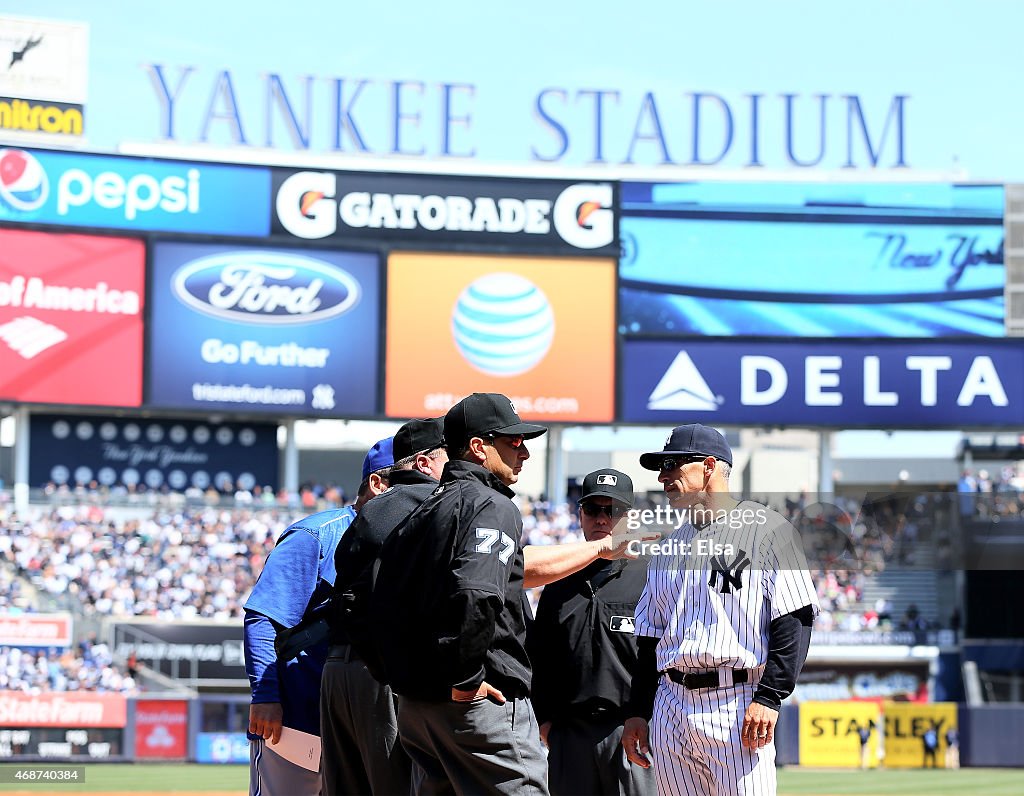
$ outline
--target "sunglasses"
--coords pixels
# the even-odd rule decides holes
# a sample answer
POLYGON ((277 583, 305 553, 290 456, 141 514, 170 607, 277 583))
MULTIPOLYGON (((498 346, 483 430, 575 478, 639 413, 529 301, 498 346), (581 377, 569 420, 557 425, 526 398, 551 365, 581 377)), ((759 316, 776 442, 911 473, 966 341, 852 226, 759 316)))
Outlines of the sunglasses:
POLYGON ((486 438, 493 442, 498 439, 502 440, 512 448, 517 449, 523 446, 525 439, 523 436, 519 435, 515 436, 495 435, 488 435, 486 438))
POLYGON ((583 513, 587 516, 592 518, 597 517, 603 514, 610 518, 615 519, 619 518, 625 514, 628 510, 627 508, 615 505, 606 506, 593 503, 582 503, 580 507, 583 513))
POLYGON ((690 463, 702 462, 709 457, 703 456, 693 456, 681 458, 668 458, 662 459, 659 465, 660 472, 668 472, 690 463))

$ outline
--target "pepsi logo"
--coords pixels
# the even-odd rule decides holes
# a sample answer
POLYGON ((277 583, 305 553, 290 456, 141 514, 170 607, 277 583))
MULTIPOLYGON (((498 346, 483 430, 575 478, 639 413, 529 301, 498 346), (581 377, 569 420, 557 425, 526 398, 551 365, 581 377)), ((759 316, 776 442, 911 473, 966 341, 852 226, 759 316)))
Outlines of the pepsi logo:
POLYGON ((322 321, 339 316, 352 309, 359 302, 360 290, 358 282, 344 270, 326 262, 303 256, 282 253, 241 251, 205 257, 182 266, 172 275, 172 290, 180 301, 198 311, 217 318, 259 324, 295 324, 322 321))
POLYGON ((18 149, 0 149, 0 208, 10 211, 23 212, 31 212, 41 207, 47 199, 49 187, 47 175, 39 161, 28 152, 18 149))

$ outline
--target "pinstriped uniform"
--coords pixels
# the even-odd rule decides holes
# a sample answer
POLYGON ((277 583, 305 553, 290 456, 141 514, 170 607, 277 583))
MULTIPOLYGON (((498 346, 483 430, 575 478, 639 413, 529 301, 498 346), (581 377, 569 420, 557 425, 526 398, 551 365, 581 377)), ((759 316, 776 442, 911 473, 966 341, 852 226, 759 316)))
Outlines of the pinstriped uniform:
POLYGON ((713 689, 689 690, 663 676, 659 683, 651 725, 651 743, 660 794, 738 795, 776 794, 774 742, 754 751, 743 748, 740 736, 743 719, 767 659, 769 621, 811 604, 817 612, 817 599, 795 530, 781 515, 752 502, 741 502, 729 514, 733 521, 747 509, 758 514, 738 528, 716 523, 701 529, 685 523, 667 539, 675 554, 655 557, 648 570, 646 586, 636 609, 636 635, 660 638, 656 651, 658 671, 673 668, 686 672, 738 669, 752 670, 749 682, 713 689), (708 544, 731 545, 731 549, 713 551, 708 544))

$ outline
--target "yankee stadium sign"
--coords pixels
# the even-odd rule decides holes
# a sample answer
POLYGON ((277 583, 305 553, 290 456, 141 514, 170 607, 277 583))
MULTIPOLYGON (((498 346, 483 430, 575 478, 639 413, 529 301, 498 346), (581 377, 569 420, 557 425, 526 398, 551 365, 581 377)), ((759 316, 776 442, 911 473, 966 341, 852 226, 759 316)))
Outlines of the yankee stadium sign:
POLYGON ((498 245, 578 252, 617 254, 614 186, 610 183, 570 183, 540 180, 508 180, 439 176, 393 175, 275 170, 272 232, 309 240, 331 237, 426 241, 457 236, 461 241, 490 246, 498 245))

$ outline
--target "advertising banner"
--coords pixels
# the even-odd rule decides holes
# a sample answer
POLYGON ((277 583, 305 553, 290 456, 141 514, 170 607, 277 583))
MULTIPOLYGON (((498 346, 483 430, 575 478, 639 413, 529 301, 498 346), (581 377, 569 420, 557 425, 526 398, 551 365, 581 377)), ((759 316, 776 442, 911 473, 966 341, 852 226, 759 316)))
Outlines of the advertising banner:
POLYGON ((273 232, 307 239, 336 238, 402 241, 471 244, 488 247, 503 246, 519 251, 525 249, 618 255, 617 226, 615 222, 615 195, 613 183, 574 183, 534 180, 489 179, 438 175, 402 175, 275 170, 274 175, 274 205, 273 232))
POLYGON ((121 728, 74 726, 66 725, 50 727, 24 727, 0 729, 0 759, 8 760, 35 761, 48 759, 77 761, 104 760, 123 758, 125 730, 121 728))
POLYGON ((126 723, 127 710, 125 697, 120 694, 89 692, 73 692, 32 694, 12 691, 0 691, 0 727, 54 727, 59 728, 82 727, 112 727, 123 728, 126 723))
POLYGON ((0 398, 23 402, 139 407, 142 397, 143 318, 145 295, 145 255, 143 242, 132 239, 0 229, 0 398))
POLYGON ((263 249, 167 242, 155 244, 153 260, 154 301, 152 306, 148 404, 162 407, 330 417, 375 414, 377 410, 377 368, 379 329, 379 267, 376 255, 322 250, 263 249))
POLYGON ((31 486, 88 484, 94 480, 105 488, 118 485, 158 490, 166 486, 175 491, 183 491, 190 487, 206 490, 210 485, 221 491, 270 486, 276 489, 278 477, 277 427, 264 423, 215 423, 210 421, 112 417, 107 418, 41 414, 30 417, 32 448, 29 455, 29 477, 31 486))
POLYGON ((142 231, 265 236, 269 231, 270 170, 261 168, 8 148, 0 148, 0 221, 42 223, 142 231))
POLYGON ((143 759, 174 758, 183 758, 188 755, 187 740, 188 702, 184 700, 140 700, 135 701, 135 757, 143 759))
POLYGON ((944 767, 944 753, 947 746, 945 734, 952 727, 957 727, 958 715, 956 703, 914 703, 886 702, 883 706, 885 720, 887 753, 885 765, 890 768, 919 768, 925 766, 944 767), (929 729, 935 730, 936 750, 934 757, 926 752, 925 735, 929 729))
POLYGON ((598 259, 556 259, 445 254, 393 253, 388 261, 387 343, 384 411, 391 417, 438 416, 471 392, 499 392, 509 396, 523 418, 543 421, 608 422, 614 412, 614 261, 598 259))
POLYGON ((804 667, 791 697, 794 702, 837 700, 881 701, 890 700, 922 702, 928 700, 929 661, 921 660, 892 664, 871 663, 827 664, 810 661, 804 667))
POLYGON ((89 80, 88 25, 80 22, 45 20, 34 18, 4 17, 0 22, 0 71, 0 134, 12 140, 51 142, 80 142, 85 134, 85 106, 89 80))
POLYGON ((196 734, 196 763, 234 764, 249 763, 250 747, 246 733, 227 733, 201 732, 196 734))
POLYGON ((0 613, 0 646, 6 646, 23 648, 30 647, 51 647, 62 648, 70 646, 72 642, 72 616, 67 613, 20 614, 0 613))
POLYGON ((247 680, 244 661, 241 623, 195 622, 138 622, 118 622, 114 624, 114 655, 125 658, 134 652, 137 661, 170 677, 195 683, 207 680, 247 680))
POLYGON ((827 340, 785 342, 688 340, 679 342, 628 341, 623 345, 622 393, 622 420, 670 425, 689 422, 720 424, 759 424, 836 427, 929 427, 1016 426, 1024 423, 1024 347, 1013 343, 954 341, 878 341, 869 344, 827 340))
MULTIPOLYGON (((230 157, 298 162, 389 159, 398 168, 540 169, 551 166, 600 174, 658 168, 719 169, 722 173, 788 171, 900 175, 963 174, 972 179, 1021 178, 1024 162, 1017 139, 1024 112, 1006 91, 1021 71, 1014 53, 1024 12, 1016 2, 950 0, 935 13, 895 17, 899 42, 866 58, 863 48, 892 10, 892 2, 864 0, 855 19, 839 4, 815 3, 802 15, 764 14, 764 4, 748 0, 725 4, 671 3, 637 7, 631 14, 594 14, 584 29, 574 4, 531 3, 500 21, 500 36, 480 36, 478 3, 452 0, 442 15, 422 6, 404 8, 399 31, 393 9, 375 4, 322 4, 314 26, 300 14, 284 14, 228 40, 223 34, 237 22, 237 8, 195 0, 182 0, 155 24, 143 25, 120 4, 49 0, 5 0, 3 13, 21 16, 47 15, 86 22, 93 40, 89 53, 89 140, 94 148, 230 153, 230 157), (696 35, 681 49, 674 38, 681 31, 736 31, 740 39, 723 59, 721 36, 696 35), (962 40, 985 42, 983 59, 949 52, 941 45, 962 40), (338 47, 338 31, 357 32, 353 45, 338 47), (422 41, 436 42, 431 59, 423 59, 422 41), (608 47, 596 50, 595 43, 616 43, 613 59, 608 47)), ((24 51, 24 39, 12 36, 11 50, 24 51)), ((30 49, 15 67, 32 65, 30 49)))
POLYGON ((873 768, 884 762, 888 766, 888 739, 880 737, 878 730, 882 725, 882 715, 879 705, 873 702, 822 702, 808 701, 800 704, 799 762, 802 766, 852 768, 863 767, 873 768), (862 759, 862 747, 860 731, 863 727, 870 731, 866 753, 862 759))
POLYGON ((620 319, 628 333, 665 336, 922 337, 1004 335, 1003 187, 994 185, 737 183, 627 184, 623 186, 620 319))

